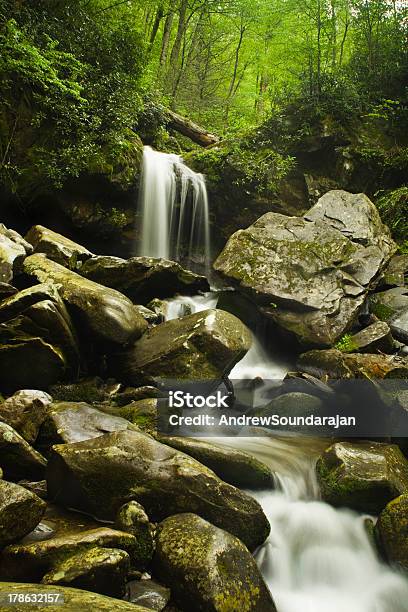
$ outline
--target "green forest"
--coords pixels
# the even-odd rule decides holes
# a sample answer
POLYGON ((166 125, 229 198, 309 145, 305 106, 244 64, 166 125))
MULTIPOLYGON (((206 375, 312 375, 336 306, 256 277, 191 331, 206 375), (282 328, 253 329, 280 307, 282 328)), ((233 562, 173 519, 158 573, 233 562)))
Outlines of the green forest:
POLYGON ((0 610, 67 612, 408 612, 408 0, 0 0, 0 610))

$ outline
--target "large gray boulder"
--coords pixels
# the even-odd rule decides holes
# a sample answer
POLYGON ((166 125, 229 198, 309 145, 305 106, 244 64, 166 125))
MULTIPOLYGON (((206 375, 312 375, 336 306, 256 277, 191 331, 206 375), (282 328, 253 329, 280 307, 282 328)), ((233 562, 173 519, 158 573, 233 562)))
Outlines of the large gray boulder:
POLYGON ((44 253, 52 260, 60 264, 73 269, 78 262, 82 262, 92 257, 92 253, 87 249, 62 235, 41 225, 34 225, 25 236, 25 240, 32 245, 35 253, 44 253))
POLYGON ((112 368, 119 378, 135 385, 155 383, 161 379, 217 379, 229 373, 237 362, 244 356, 251 346, 251 334, 244 324, 236 317, 222 310, 213 309, 200 312, 163 323, 151 329, 132 347, 122 354, 113 356, 112 368))
POLYGON ((47 476, 49 498, 60 504, 86 512, 102 520, 114 520, 117 512, 124 503, 133 500, 141 504, 152 521, 159 521, 173 514, 184 512, 193 512, 236 535, 252 550, 266 539, 269 531, 269 524, 259 504, 250 496, 219 479, 213 472, 190 457, 155 440, 147 435, 133 431, 121 431, 78 443, 54 446, 50 455, 47 476))
POLYGON ((101 284, 121 291, 136 303, 146 304, 153 298, 163 298, 170 297, 178 293, 187 294, 195 294, 201 291, 209 291, 209 285, 206 278, 185 269, 176 262, 160 258, 140 257, 133 257, 127 260, 110 256, 98 256, 90 259, 80 268, 80 273, 87 278, 101 284))
POLYGON ((99 339, 121 345, 127 344, 140 337, 148 325, 129 299, 117 291, 95 283, 64 267, 40 254, 33 254, 24 261, 24 269, 25 273, 43 283, 51 283, 58 286, 59 293, 68 304, 75 309, 86 331, 99 339))
POLYGON ((31 492, 20 486, 0 479, 0 549, 21 539, 35 528, 40 521, 45 511, 46 504, 41 499, 31 492))
POLYGON ((13 278, 14 274, 20 272, 26 255, 32 252, 32 246, 23 239, 18 233, 13 230, 7 229, 4 225, 0 223, 0 282, 9 283, 13 278))
POLYGON ((242 542, 229 533, 216 527, 195 514, 178 514, 165 520, 160 524, 154 561, 154 572, 163 582, 169 586, 174 597, 183 610, 197 610, 203 612, 213 612, 217 611, 276 612, 275 605, 253 558, 242 542))
POLYGON ((408 462, 397 446, 383 443, 367 442, 338 442, 329 447, 321 456, 317 463, 317 473, 323 499, 334 506, 344 506, 363 512, 376 514, 383 510, 387 503, 396 497, 408 491, 408 462))
POLYGON ((348 330, 356 318, 370 289, 396 249, 387 227, 382 223, 377 210, 370 200, 363 194, 354 195, 343 191, 329 191, 301 218, 274 213, 267 213, 247 229, 238 231, 232 236, 214 264, 215 269, 253 299, 264 313, 284 328, 292 332, 303 342, 319 345, 331 345, 348 330))

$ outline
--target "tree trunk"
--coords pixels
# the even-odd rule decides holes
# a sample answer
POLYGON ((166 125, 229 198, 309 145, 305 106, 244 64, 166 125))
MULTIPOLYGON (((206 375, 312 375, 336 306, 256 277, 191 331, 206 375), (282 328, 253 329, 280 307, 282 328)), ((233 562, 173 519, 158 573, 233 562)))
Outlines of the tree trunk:
POLYGON ((163 17, 164 12, 163 7, 163 5, 159 5, 158 9, 157 10, 155 18, 151 32, 149 43, 149 49, 151 50, 153 46, 156 37, 160 24, 161 20, 163 17))
POLYGON ((161 51, 160 58, 159 62, 162 69, 166 63, 167 59, 168 50, 170 37, 174 18, 174 13, 170 8, 166 18, 163 33, 161 51))
POLYGON ((163 109, 164 113, 168 120, 167 122, 167 126, 189 138, 194 142, 203 147, 205 147, 219 143, 219 138, 215 135, 210 133, 190 120, 168 109, 163 109))

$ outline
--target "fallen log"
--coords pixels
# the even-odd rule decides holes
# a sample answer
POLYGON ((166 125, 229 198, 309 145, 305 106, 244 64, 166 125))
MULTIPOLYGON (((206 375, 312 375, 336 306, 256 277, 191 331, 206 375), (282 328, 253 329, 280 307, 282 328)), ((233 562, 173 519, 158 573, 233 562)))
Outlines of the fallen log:
POLYGON ((178 114, 166 108, 164 109, 164 114, 166 118, 166 123, 168 127, 180 133, 193 141, 203 147, 207 147, 218 143, 220 139, 219 137, 209 132, 189 119, 178 114))

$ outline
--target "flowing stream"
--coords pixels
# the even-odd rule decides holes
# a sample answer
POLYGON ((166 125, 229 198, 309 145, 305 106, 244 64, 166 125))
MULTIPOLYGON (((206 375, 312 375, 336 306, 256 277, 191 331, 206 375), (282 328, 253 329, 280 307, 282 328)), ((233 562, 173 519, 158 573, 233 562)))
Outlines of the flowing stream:
MULTIPOLYGON (((297 436, 277 437, 266 435, 262 437, 209 438, 212 443, 245 450, 270 466, 275 475, 276 489, 252 493, 262 505, 271 525, 271 533, 268 539, 255 553, 256 560, 274 598, 278 612, 408 612, 408 580, 379 560, 364 525, 364 517, 345 509, 335 509, 320 500, 315 470, 316 457, 328 446, 328 440, 297 436)), ((186 168, 178 156, 156 153, 146 146, 144 155, 141 204, 143 215, 143 235, 141 253, 145 255, 180 258, 182 239, 189 235, 189 256, 193 258, 194 242, 200 236, 199 246, 204 245, 208 264, 209 258, 208 204, 203 177, 186 168), (177 176, 181 176, 181 191, 177 184, 177 176), (187 196, 192 188, 192 199, 187 196)), ((246 357, 237 364, 230 374, 230 379, 282 379, 290 365, 272 356, 254 334, 254 342, 246 357)), ((167 302, 167 320, 215 307, 218 297, 216 291, 198 296, 173 298, 167 302)))

